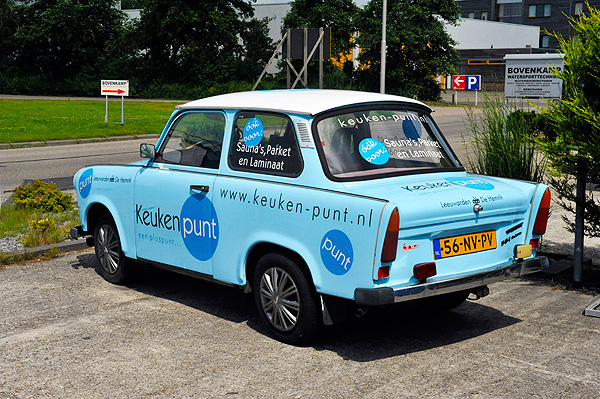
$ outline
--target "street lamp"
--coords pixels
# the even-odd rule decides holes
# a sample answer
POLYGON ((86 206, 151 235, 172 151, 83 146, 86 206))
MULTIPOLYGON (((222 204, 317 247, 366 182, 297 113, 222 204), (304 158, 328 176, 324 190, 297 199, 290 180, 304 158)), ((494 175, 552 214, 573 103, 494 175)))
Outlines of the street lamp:
POLYGON ((386 64, 386 50, 387 52, 386 45, 386 24, 387 4, 387 0, 383 0, 382 25, 382 29, 381 52, 381 60, 380 83, 380 93, 385 94, 385 86, 386 64))

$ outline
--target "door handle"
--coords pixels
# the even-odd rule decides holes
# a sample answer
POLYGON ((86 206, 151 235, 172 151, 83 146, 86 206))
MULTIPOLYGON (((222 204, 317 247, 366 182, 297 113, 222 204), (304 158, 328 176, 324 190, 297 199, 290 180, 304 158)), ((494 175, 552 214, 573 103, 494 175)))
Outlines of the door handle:
POLYGON ((205 185, 191 185, 190 188, 191 190, 195 190, 200 191, 206 193, 210 192, 209 191, 209 186, 205 185))

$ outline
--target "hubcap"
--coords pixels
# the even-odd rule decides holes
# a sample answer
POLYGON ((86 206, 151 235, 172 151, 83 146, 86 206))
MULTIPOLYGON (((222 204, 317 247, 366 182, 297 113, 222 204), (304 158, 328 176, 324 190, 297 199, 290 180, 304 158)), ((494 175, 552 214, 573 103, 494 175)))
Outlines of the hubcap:
POLYGON ((104 225, 99 228, 97 240, 99 248, 98 252, 98 256, 101 266, 105 272, 112 275, 118 271, 119 265, 119 242, 114 230, 110 225, 104 225))
POLYGON ((296 325, 300 309, 300 298, 298 290, 293 280, 289 274, 280 268, 269 268, 263 275, 260 282, 260 298, 263 311, 272 325, 280 331, 290 331, 296 325))

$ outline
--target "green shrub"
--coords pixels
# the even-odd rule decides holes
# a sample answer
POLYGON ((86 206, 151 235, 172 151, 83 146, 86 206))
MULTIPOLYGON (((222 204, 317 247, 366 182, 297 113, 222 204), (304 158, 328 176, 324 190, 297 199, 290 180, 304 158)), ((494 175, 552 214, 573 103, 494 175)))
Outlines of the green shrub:
POLYGON ((48 183, 37 180, 33 184, 17 187, 15 192, 14 203, 18 209, 29 209, 41 212, 64 212, 73 208, 71 195, 62 193, 53 182, 48 183))
POLYGON ((468 137, 462 137, 471 151, 468 161, 470 169, 475 173, 508 178, 538 182, 543 180, 546 167, 546 159, 536 152, 536 145, 533 139, 541 133, 535 126, 533 122, 537 118, 535 114, 514 109, 508 109, 501 100, 486 98, 485 104, 480 115, 471 109, 467 111, 467 124, 469 132, 468 137))

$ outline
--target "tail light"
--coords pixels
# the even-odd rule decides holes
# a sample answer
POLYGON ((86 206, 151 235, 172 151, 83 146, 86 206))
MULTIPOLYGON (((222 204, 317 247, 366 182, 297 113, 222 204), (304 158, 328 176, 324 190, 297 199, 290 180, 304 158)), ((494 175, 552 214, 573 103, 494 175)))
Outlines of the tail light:
POLYGON ((383 266, 385 267, 380 267, 378 270, 378 278, 379 280, 387 278, 390 276, 390 266, 383 266))
POLYGON ((551 199, 550 189, 546 189, 543 195, 537 215, 535 221, 533 229, 533 235, 543 235, 546 231, 547 224, 551 199))
POLYGON ((396 259, 397 247, 398 243, 399 225, 399 213, 397 208, 394 208, 389 220, 383 246, 381 261, 384 262, 392 262, 396 259))
POLYGON ((437 273, 436 266, 436 262, 431 262, 427 263, 423 263, 415 265, 413 269, 415 279, 420 280, 426 280, 427 278, 435 276, 437 273))

